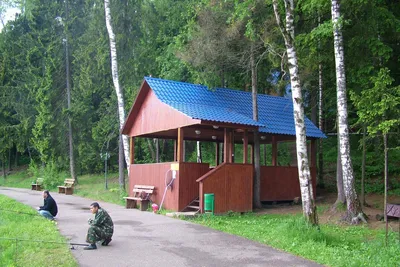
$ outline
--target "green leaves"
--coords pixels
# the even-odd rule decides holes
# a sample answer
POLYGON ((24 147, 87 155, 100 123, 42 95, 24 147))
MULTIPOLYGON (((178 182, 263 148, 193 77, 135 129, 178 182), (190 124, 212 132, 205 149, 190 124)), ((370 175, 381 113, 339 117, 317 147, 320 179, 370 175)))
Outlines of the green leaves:
POLYGON ((390 75, 390 71, 386 68, 382 68, 377 75, 371 78, 372 87, 368 89, 363 90, 359 96, 353 92, 350 92, 351 98, 357 109, 357 113, 359 117, 359 121, 367 125, 368 132, 373 136, 382 133, 387 134, 395 127, 400 125, 400 86, 391 86, 394 80, 390 75))

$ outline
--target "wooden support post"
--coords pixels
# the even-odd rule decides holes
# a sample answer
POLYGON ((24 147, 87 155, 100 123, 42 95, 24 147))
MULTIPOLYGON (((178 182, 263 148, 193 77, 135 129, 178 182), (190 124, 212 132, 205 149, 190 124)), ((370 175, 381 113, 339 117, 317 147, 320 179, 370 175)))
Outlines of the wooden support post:
POLYGON ((254 164, 255 158, 254 148, 254 144, 252 144, 250 145, 251 153, 251 163, 254 164))
POLYGON ((229 128, 228 130, 226 127, 224 130, 224 162, 227 163, 231 163, 231 142, 230 137, 231 137, 229 128))
POLYGON ((183 128, 179 127, 181 128, 178 128, 178 132, 177 149, 177 161, 179 162, 183 162, 184 160, 184 135, 183 128))
POLYGON ((234 133, 233 129, 230 133, 230 138, 231 142, 230 149, 230 163, 234 163, 235 151, 234 133))
POLYGON ((243 139, 243 163, 246 164, 248 163, 248 131, 246 130, 244 130, 243 139))
POLYGON ((272 166, 277 166, 277 144, 276 137, 274 134, 272 137, 272 166))
POLYGON ((311 141, 311 154, 310 152, 311 162, 310 160, 311 165, 309 166, 314 167, 316 167, 316 163, 317 151, 316 140, 314 139, 312 140, 311 141))
POLYGON ((130 163, 131 165, 134 164, 134 154, 135 156, 134 149, 134 139, 135 139, 134 137, 130 137, 130 163))
POLYGON ((176 162, 177 160, 177 140, 174 140, 174 160, 172 161, 176 162))
POLYGON ((219 164, 220 153, 219 152, 220 143, 218 142, 216 142, 215 145, 215 158, 216 166, 220 165, 219 164))

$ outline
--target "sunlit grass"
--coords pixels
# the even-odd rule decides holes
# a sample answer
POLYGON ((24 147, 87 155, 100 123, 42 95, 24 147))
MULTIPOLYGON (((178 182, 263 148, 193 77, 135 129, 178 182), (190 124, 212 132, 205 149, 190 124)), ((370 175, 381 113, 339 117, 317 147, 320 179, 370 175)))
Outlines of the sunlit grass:
POLYGON ((391 232, 389 238, 389 246, 385 247, 385 240, 384 231, 380 230, 372 230, 362 226, 343 226, 324 224, 318 228, 306 225, 301 215, 258 215, 250 213, 243 215, 233 213, 226 216, 212 216, 206 215, 191 219, 191 221, 225 232, 251 239, 294 254, 317 262, 329 266, 380 266, 384 267, 389 266, 400 266, 400 244, 397 233, 391 232))
MULTIPOLYGON (((104 174, 95 174, 79 176, 78 179, 79 183, 75 186, 74 190, 74 194, 80 196, 88 198, 95 200, 108 202, 120 205, 124 205, 124 201, 123 197, 128 195, 125 189, 120 189, 118 181, 118 173, 109 173, 107 178, 108 184, 108 189, 105 189, 105 179, 104 174)), ((0 186, 20 188, 30 189, 33 180, 36 180, 29 175, 27 171, 23 171, 10 175, 5 179, 2 176, 0 179, 0 186)), ((57 187, 53 188, 44 188, 53 192, 57 192, 57 187)))
POLYGON ((67 241, 58 231, 56 225, 52 222, 38 215, 37 211, 10 198, 0 195, 0 266, 78 266, 69 249, 67 241), (32 241, 49 241, 54 243, 38 242, 32 241))

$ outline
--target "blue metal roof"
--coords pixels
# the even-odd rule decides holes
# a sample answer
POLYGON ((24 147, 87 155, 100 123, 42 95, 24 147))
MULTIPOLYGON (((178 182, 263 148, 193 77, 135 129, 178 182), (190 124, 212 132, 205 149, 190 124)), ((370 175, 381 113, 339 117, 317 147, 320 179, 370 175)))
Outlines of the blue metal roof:
MULTIPOLYGON (((293 114, 293 105, 291 99, 280 97, 258 94, 259 122, 252 120, 252 94, 248 92, 222 88, 218 88, 214 90, 209 90, 206 86, 160 79, 149 77, 144 78, 159 99, 166 104, 194 119, 206 120, 220 122, 240 124, 254 126, 259 126, 260 132, 291 135, 295 135, 295 128, 293 114)), ((306 133, 308 137, 326 138, 326 137, 307 117, 305 121, 306 127, 306 133)))

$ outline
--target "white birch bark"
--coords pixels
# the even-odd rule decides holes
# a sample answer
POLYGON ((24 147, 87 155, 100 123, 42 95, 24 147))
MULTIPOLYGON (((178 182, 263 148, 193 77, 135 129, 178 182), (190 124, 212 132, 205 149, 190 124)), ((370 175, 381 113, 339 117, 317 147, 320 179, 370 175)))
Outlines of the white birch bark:
MULTIPOLYGON (((255 173, 253 184, 253 204, 255 208, 262 208, 260 196, 261 173, 260 152, 260 147, 259 132, 256 128, 253 133, 254 139, 254 167, 255 173)), ((252 100, 253 120, 258 121, 258 114, 257 79, 257 68, 255 62, 254 47, 254 43, 252 43, 251 46, 250 65, 251 69, 252 91, 252 100)))
POLYGON ((199 141, 197 141, 197 163, 202 163, 202 159, 201 146, 201 142, 199 141))
POLYGON ((286 20, 286 27, 283 26, 280 18, 278 6, 278 0, 273 0, 273 6, 276 19, 279 27, 284 38, 288 57, 288 63, 290 75, 292 94, 293 108, 295 125, 296 137, 297 162, 298 166, 299 179, 303 208, 303 214, 308 221, 313 224, 318 224, 315 202, 313 196, 313 192, 309 164, 307 150, 306 133, 304 115, 304 109, 298 65, 297 56, 294 41, 294 7, 293 0, 284 0, 286 20))
MULTIPOLYGON (((66 68, 66 78, 67 100, 67 106, 69 112, 71 109, 71 95, 70 72, 69 50, 68 35, 68 26, 65 26, 65 52, 66 60, 65 64, 66 68)), ((70 166, 70 170, 71 178, 75 180, 76 184, 78 181, 75 170, 75 163, 74 156, 73 141, 72 118, 71 114, 72 113, 68 112, 68 134, 69 150, 70 166)), ((69 19, 69 10, 68 1, 69 0, 65 1, 66 23, 68 23, 69 19)))
MULTIPOLYGON (((109 37, 110 43, 111 63, 113 83, 114 85, 117 97, 119 121, 120 128, 121 130, 125 121, 125 117, 124 102, 123 91, 119 83, 118 67, 117 60, 117 55, 115 35, 113 31, 112 24, 111 13, 110 11, 109 0, 104 0, 105 15, 106 25, 109 37)), ((127 168, 129 173, 130 160, 129 149, 129 143, 127 135, 122 135, 123 141, 124 154, 127 168)))
POLYGON ((340 18, 340 5, 339 0, 332 0, 332 4, 331 9, 333 26, 334 44, 336 71, 337 93, 338 124, 340 144, 340 151, 342 166, 344 189, 346 198, 347 210, 347 220, 351 221, 361 213, 362 213, 361 206, 356 193, 353 169, 350 154, 349 131, 348 126, 347 105, 346 84, 343 41, 342 28, 342 22, 340 18))

